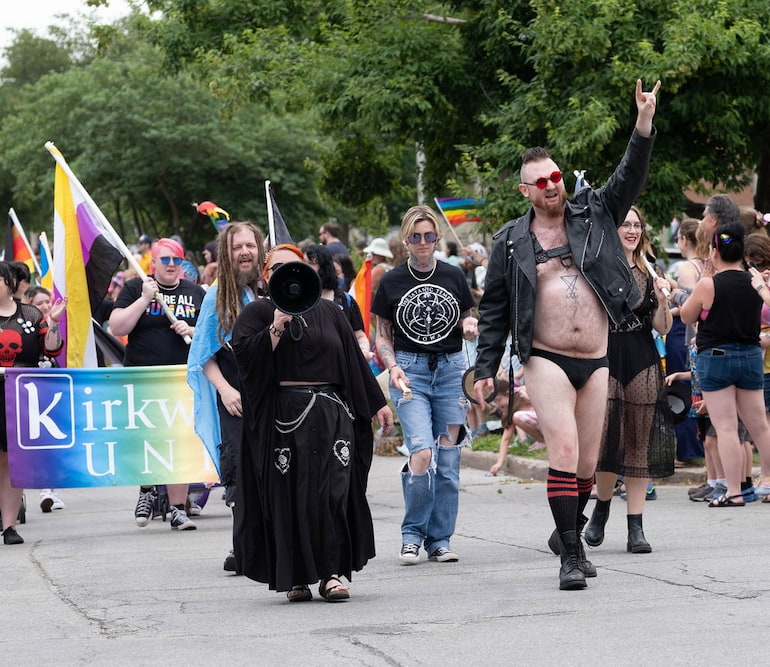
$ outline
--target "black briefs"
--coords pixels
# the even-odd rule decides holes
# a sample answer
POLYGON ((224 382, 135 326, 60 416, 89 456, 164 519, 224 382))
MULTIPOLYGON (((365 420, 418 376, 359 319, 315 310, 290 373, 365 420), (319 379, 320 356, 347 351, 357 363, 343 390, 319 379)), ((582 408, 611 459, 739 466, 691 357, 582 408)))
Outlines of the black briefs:
POLYGON ((544 358, 554 363, 561 368, 574 388, 578 390, 584 386, 594 372, 600 368, 608 367, 609 365, 607 356, 595 359, 570 357, 546 350, 534 348, 531 351, 531 356, 536 356, 544 358))

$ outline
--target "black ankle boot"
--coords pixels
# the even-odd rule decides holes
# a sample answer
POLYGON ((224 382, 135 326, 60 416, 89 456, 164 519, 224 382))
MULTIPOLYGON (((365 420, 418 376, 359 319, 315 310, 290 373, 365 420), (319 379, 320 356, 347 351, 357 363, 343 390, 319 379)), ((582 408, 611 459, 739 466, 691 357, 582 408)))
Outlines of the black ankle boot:
POLYGON ((577 535, 576 531, 568 531, 560 535, 563 547, 561 555, 561 566, 559 576, 559 586, 561 590, 566 590, 581 589, 587 587, 584 571, 580 568, 577 535))
POLYGON ((2 533, 4 545, 12 545, 21 544, 25 541, 21 538, 13 527, 7 527, 2 533))
POLYGON ((584 531, 584 536, 586 543, 590 546, 595 547, 601 545, 604 539, 604 529, 610 513, 611 499, 604 501, 597 499, 592 515, 584 531))
POLYGON ((591 561, 587 559, 581 536, 588 519, 584 514, 579 514, 577 522, 577 541, 579 562, 581 570, 583 571, 586 577, 597 577, 597 572, 596 568, 591 561))
MULTIPOLYGON (((579 565, 581 569, 586 577, 597 577, 597 572, 596 567, 586 557, 584 548, 580 537, 583 529, 588 519, 584 514, 579 514, 577 522, 577 540, 579 565)), ((555 555, 559 555, 563 558, 564 552, 564 548, 557 528, 554 530, 548 540, 548 546, 555 555)))
POLYGON ((627 515, 628 533, 627 551, 633 553, 650 553, 652 550, 651 546, 646 539, 643 530, 642 522, 643 514, 635 514, 633 515, 627 515))

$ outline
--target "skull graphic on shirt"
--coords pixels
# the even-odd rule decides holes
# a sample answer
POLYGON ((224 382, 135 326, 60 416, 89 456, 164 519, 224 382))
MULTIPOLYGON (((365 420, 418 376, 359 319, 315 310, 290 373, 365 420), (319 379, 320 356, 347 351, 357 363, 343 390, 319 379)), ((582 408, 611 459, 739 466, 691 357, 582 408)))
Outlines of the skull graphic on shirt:
POLYGON ((0 332, 0 366, 5 367, 13 367, 17 355, 22 351, 22 339, 19 332, 12 329, 2 329, 0 332))

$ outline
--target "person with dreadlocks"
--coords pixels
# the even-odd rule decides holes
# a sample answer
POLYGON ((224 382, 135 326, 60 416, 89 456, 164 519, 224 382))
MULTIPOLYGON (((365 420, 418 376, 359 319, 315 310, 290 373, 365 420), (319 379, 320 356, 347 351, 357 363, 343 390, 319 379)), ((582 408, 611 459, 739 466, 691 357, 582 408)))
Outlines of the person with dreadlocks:
MULTIPOLYGON (((350 598, 341 577, 351 578, 351 571, 359 571, 374 554, 373 524, 365 492, 373 453, 372 417, 376 416, 386 435, 394 422, 385 398, 360 351, 348 319, 336 303, 322 298, 302 316, 279 311, 269 297, 247 304, 236 321, 231 343, 240 372, 244 414, 235 511, 234 548, 241 573, 278 591, 286 591, 290 603, 312 600, 310 585, 320 581, 319 595, 330 603, 350 598)), ((279 244, 268 253, 263 278, 266 285, 279 265, 304 261, 302 250, 291 244, 279 244)))
MULTIPOLYGON (((239 455, 242 405, 238 370, 229 342, 237 316, 245 306, 259 296, 261 267, 264 259, 263 236, 259 229, 250 222, 231 222, 223 228, 217 239, 217 281, 208 290, 202 306, 188 360, 188 382, 194 393, 195 428, 215 462, 218 460, 220 480, 225 487, 225 500, 230 507, 234 507, 237 464, 239 455)), ((237 571, 234 553, 231 548, 224 562, 224 571, 237 571)))

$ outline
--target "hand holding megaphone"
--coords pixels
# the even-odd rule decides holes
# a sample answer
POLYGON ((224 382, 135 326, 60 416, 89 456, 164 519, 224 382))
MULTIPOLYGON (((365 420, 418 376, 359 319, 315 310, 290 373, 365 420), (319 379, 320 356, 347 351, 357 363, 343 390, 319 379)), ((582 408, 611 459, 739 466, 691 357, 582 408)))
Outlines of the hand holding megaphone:
POLYGON ((275 332, 276 336, 279 337, 283 334, 290 321, 293 319, 293 315, 285 313, 276 308, 274 312, 274 317, 271 331, 275 332))

